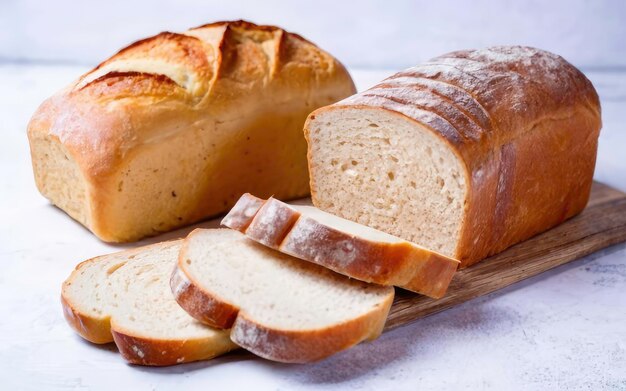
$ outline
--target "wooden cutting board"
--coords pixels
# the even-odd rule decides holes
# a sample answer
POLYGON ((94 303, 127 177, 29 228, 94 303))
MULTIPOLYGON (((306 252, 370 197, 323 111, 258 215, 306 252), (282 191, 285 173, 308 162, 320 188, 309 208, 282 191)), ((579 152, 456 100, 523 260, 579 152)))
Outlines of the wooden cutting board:
POLYGON ((484 260, 466 269, 460 270, 453 279, 445 297, 437 300, 414 294, 400 289, 396 289, 396 296, 384 330, 389 330, 434 313, 442 311, 472 299, 495 291, 563 264, 567 263, 614 244, 626 241, 626 194, 601 183, 594 182, 589 203, 585 210, 579 215, 548 231, 516 245, 499 254, 484 260))

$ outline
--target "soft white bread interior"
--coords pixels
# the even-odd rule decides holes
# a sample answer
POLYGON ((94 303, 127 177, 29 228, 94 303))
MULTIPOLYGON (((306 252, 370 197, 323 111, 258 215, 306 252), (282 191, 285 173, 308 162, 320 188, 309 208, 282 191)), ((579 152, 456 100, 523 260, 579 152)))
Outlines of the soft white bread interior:
POLYGON ((231 328, 231 339, 240 346, 264 358, 284 362, 308 362, 318 360, 363 341, 373 339, 380 335, 394 296, 394 289, 350 279, 323 267, 291 257, 250 240, 238 231, 227 229, 207 230, 199 229, 192 232, 185 240, 171 283, 176 298, 181 306, 199 320, 215 327, 231 328))
POLYGON ((125 359, 133 364, 161 366, 208 359, 236 348, 228 336, 228 331, 211 328, 195 320, 179 307, 171 292, 169 281, 182 241, 178 240, 153 245, 93 258, 78 265, 62 286, 62 299, 64 314, 69 324, 85 339, 100 344, 114 341, 125 359))
POLYGON ((223 225, 240 231, 253 240, 298 258, 324 266, 344 275, 364 281, 385 285, 394 285, 436 298, 443 296, 460 262, 443 255, 426 249, 395 236, 331 214, 311 206, 289 205, 273 198, 265 201, 245 193, 222 221, 223 225))
POLYGON ((467 185, 462 162, 442 139, 424 126, 394 112, 367 107, 349 108, 317 113, 315 125, 322 122, 329 125, 312 126, 308 135, 310 142, 311 169, 315 174, 311 179, 315 194, 315 204, 320 208, 364 225, 376 227, 444 254, 453 254, 460 235, 467 191, 467 185))

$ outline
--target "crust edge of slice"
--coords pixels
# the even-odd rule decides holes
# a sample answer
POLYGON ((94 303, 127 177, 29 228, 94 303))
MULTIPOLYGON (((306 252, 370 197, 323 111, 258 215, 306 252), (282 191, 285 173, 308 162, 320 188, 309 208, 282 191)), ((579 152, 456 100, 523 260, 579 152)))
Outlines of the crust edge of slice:
POLYGON ((323 329, 295 331, 275 329, 256 322, 250 318, 245 312, 241 311, 231 330, 231 339, 239 346, 261 357, 275 361, 287 363, 305 363, 318 361, 352 347, 362 342, 374 340, 381 335, 395 294, 391 294, 380 304, 367 313, 357 318, 351 319, 323 329))
POLYGON ((62 291, 61 298, 61 302, 65 319, 72 329, 80 335, 84 339, 95 344, 104 344, 114 342, 110 325, 110 317, 97 318, 83 313, 75 308, 75 307, 62 291))
POLYGON ((213 337, 189 339, 156 339, 133 335, 135 333, 116 326, 113 321, 111 330, 114 341, 117 346, 122 357, 131 364, 146 366, 167 366, 210 359, 238 348, 227 338, 220 339, 213 337))
MULTIPOLYGON (((184 243, 179 254, 179 260, 175 265, 170 280, 170 285, 174 297, 178 304, 191 316, 203 323, 215 328, 226 329, 232 327, 239 313, 239 308, 225 301, 205 290, 196 282, 182 270, 179 264, 186 261, 186 244, 184 243)), ((192 237, 199 228, 189 233, 188 237, 192 237)))

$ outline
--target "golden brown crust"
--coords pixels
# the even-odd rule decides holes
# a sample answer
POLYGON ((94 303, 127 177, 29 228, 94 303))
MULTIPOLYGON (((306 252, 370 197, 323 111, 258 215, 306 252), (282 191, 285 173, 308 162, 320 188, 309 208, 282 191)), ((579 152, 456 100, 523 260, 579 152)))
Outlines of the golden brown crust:
MULTIPOLYGON (((211 79, 213 68, 205 52, 205 46, 201 40, 195 37, 169 32, 164 32, 154 36, 138 41, 121 50, 117 53, 80 78, 76 85, 81 89, 88 88, 93 81, 89 81, 94 74, 99 74, 98 71, 113 65, 103 76, 109 73, 115 73, 115 62, 121 65, 124 61, 151 60, 184 67, 191 74, 195 74, 201 84, 211 79)), ((156 72, 155 76, 164 76, 156 72)), ((185 84, 180 86, 184 88, 185 84)), ((170 78, 171 81, 176 82, 170 78)))
MULTIPOLYGON (((510 46, 450 53, 392 76, 373 88, 322 110, 335 110, 348 107, 373 107, 393 112, 430 129, 447 143, 466 167, 465 175, 468 186, 465 214, 460 237, 454 254, 448 254, 460 260, 465 267, 549 228, 580 212, 586 204, 591 186, 601 120, 598 96, 589 80, 578 70, 559 56, 534 48, 510 46)), ((312 199, 316 203, 315 183, 312 179, 312 199)), ((309 116, 311 120, 322 111, 317 111, 309 116)))
POLYGON ((275 26, 267 25, 258 25, 241 19, 234 21, 223 21, 213 22, 201 25, 190 29, 190 30, 194 30, 212 27, 222 26, 226 26, 232 28, 238 28, 252 30, 257 30, 262 31, 273 32, 281 29, 275 26))
POLYGON ((385 302, 378 306, 372 311, 362 316, 334 326, 322 329, 297 331, 281 330, 265 326, 256 322, 244 313, 240 313, 231 329, 231 339, 239 346, 252 352, 261 357, 275 361, 290 363, 306 363, 320 360, 367 340, 374 340, 381 334, 393 300, 393 295, 390 295, 385 302))
POLYGON ((167 366, 210 359, 227 352, 239 348, 227 339, 220 342, 214 339, 164 340, 160 340, 132 335, 126 331, 117 327, 113 327, 112 331, 112 335, 122 357, 131 364, 150 366, 167 366), (221 342, 220 346, 216 345, 221 342))
POLYGON ((394 285, 438 299, 443 296, 459 265, 458 261, 407 242, 388 243, 372 241, 355 236, 302 215, 299 211, 278 200, 271 198, 265 202, 247 193, 242 198, 242 202, 235 205, 221 223, 245 234, 250 238, 265 245, 301 259, 321 265, 352 278, 383 285, 394 285), (245 211, 247 205, 253 202, 253 198, 257 199, 254 205, 263 204, 254 215, 245 211), (228 224, 232 221, 243 221, 247 217, 248 223, 228 224))
MULTIPOLYGON (((28 134, 31 145, 41 140, 62 145, 67 157, 77 164, 75 175, 85 182, 80 194, 60 194, 44 183, 49 176, 42 168, 50 165, 38 163, 35 173, 40 191, 55 204, 63 206, 67 197, 85 197, 85 210, 71 216, 84 216, 83 223, 104 241, 130 241, 192 223, 227 210, 244 191, 253 191, 288 199, 308 195, 307 171, 305 155, 306 145, 301 134, 301 126, 308 113, 316 108, 339 100, 355 92, 354 84, 343 66, 329 54, 297 36, 279 28, 238 21, 216 23, 189 30, 183 34, 163 33, 137 42, 123 49, 65 89, 43 103, 31 119, 28 134), (175 200, 164 196, 173 192, 184 195, 175 200), (187 148, 187 154, 173 153, 177 148, 187 148), (228 171, 232 177, 225 177, 218 170, 228 171)), ((45 157, 45 149, 32 149, 32 161, 64 157, 45 157)))
MULTIPOLYGON (((72 94, 77 94, 86 93, 82 91, 88 89, 87 93, 96 98, 100 98, 109 99, 113 97, 119 99, 125 97, 152 96, 161 95, 165 96, 179 91, 172 91, 172 89, 177 90, 179 87, 174 80, 165 75, 137 72, 121 72, 113 71, 100 76, 79 88, 72 94)), ((174 94, 181 97, 183 94, 174 94)))

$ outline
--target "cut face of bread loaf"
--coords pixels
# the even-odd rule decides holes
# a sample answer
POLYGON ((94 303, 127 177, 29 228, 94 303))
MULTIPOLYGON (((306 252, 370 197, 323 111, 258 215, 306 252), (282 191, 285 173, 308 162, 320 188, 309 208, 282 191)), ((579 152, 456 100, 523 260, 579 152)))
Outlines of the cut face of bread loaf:
POLYGON ((354 85, 345 68, 330 55, 299 36, 271 26, 260 26, 240 21, 215 23, 179 33, 163 33, 130 45, 42 104, 31 120, 28 130, 35 180, 42 194, 105 241, 122 242, 153 235, 227 211, 245 191, 287 200, 309 194, 306 148, 302 127, 307 115, 316 108, 335 102, 355 92, 354 85))
POLYGON ((465 267, 552 227, 580 212, 586 205, 591 187, 601 121, 598 95, 583 74, 559 56, 533 48, 513 46, 450 53, 392 76, 375 87, 312 113, 304 127, 309 149, 312 201, 320 209, 401 237, 459 260, 465 267))
POLYGON ((177 240, 120 252, 91 259, 78 265, 69 278, 64 282, 62 290, 62 302, 66 321, 84 338, 97 344, 115 342, 124 358, 134 364, 157 366, 171 365, 211 358, 237 348, 229 339, 228 331, 211 328, 197 321, 187 314, 176 302, 170 288, 169 281, 182 241, 177 240))
POLYGON ((200 230, 194 231, 186 238, 171 283, 178 303, 195 318, 214 327, 231 328, 231 339, 240 346, 264 358, 284 362, 308 362, 321 359, 365 340, 374 339, 380 335, 394 296, 394 288, 369 284, 347 278, 320 266, 291 257, 252 241, 239 232, 230 229, 200 230))
POLYGON ((282 252, 329 268, 337 272, 363 281, 386 285, 394 285, 436 298, 443 297, 458 266, 459 262, 378 230, 332 215, 314 207, 293 205, 271 198, 265 202, 249 194, 244 194, 222 221, 223 225, 243 232, 249 238, 282 252))

